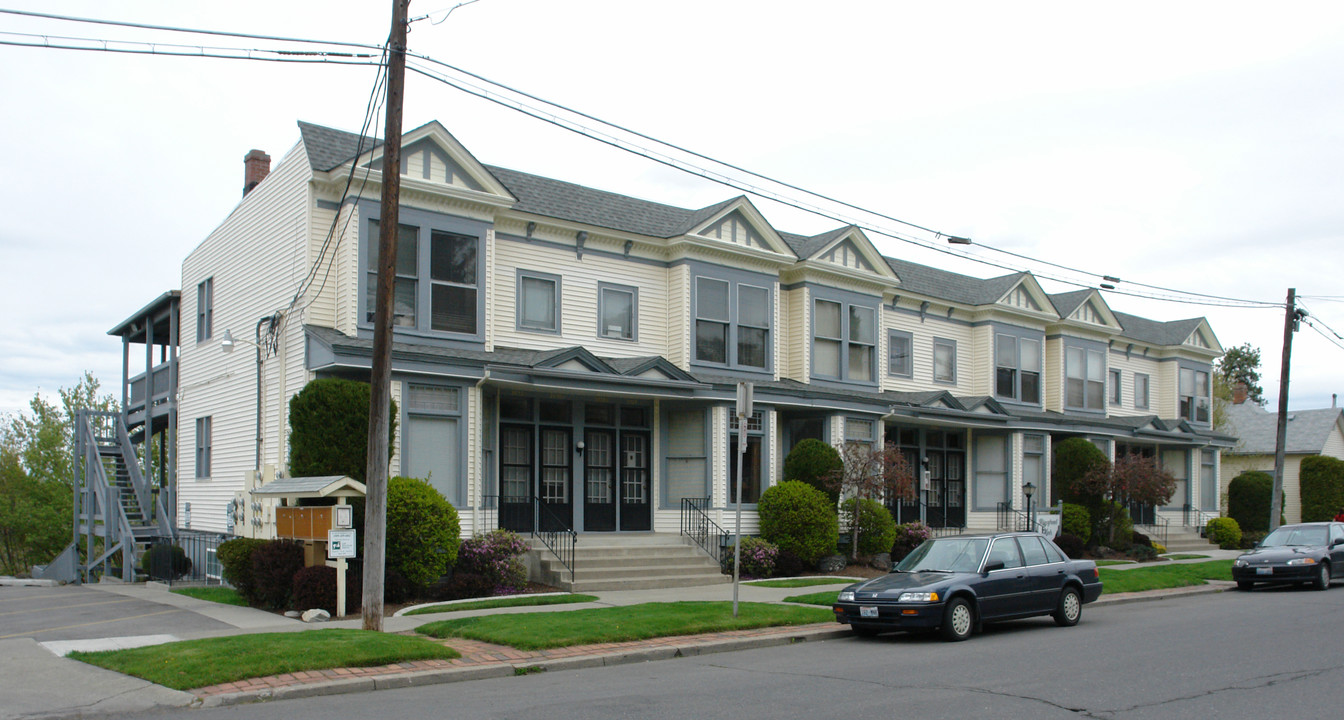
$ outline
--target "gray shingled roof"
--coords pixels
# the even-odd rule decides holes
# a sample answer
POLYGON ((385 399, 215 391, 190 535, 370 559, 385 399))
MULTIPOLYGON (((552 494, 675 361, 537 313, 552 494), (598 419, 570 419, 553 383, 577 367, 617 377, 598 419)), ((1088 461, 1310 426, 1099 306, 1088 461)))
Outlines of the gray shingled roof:
POLYGON ((278 478, 252 491, 254 494, 267 495, 316 495, 329 486, 347 479, 357 485, 364 485, 344 476, 314 476, 308 477, 278 478))
POLYGON ((850 232, 853 226, 845 226, 813 236, 803 236, 790 233, 780 233, 781 236, 798 257, 802 259, 807 259, 827 245, 842 236, 850 232))
POLYGON ((1094 292, 1087 288, 1070 292, 1047 295, 1058 314, 1062 317, 1068 317, 1094 292))
MULTIPOLYGON (((1237 454, 1274 454, 1277 436, 1277 413, 1268 411, 1250 402, 1237 405, 1230 405, 1227 409, 1228 423, 1227 433, 1240 437, 1240 442, 1231 452, 1237 454)), ((1286 453, 1311 454, 1320 454, 1331 433, 1341 420, 1342 409, 1337 408, 1288 412, 1286 453)))
POLYGON ((1194 318, 1164 322, 1156 321, 1124 313, 1112 311, 1122 327, 1121 336, 1150 344, 1170 346, 1183 344, 1201 323, 1204 318, 1194 318))
POLYGON ((981 279, 889 257, 884 257, 887 263, 900 279, 902 287, 921 294, 970 305, 984 305, 996 303, 1027 274, 1019 273, 985 279, 981 279))

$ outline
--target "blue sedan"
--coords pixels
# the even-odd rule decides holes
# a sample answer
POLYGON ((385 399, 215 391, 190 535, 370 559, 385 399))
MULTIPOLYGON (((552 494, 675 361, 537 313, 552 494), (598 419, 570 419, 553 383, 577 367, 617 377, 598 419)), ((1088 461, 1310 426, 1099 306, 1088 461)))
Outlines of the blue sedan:
POLYGON ((938 630, 949 641, 965 640, 985 622, 1051 614, 1059 626, 1075 626, 1081 617, 1081 606, 1098 598, 1103 590, 1095 563, 1089 560, 1070 560, 1049 539, 1038 533, 1003 533, 929 539, 913 551, 886 575, 842 589, 833 608, 837 622, 848 625, 857 635, 870 636, 887 630, 938 630))

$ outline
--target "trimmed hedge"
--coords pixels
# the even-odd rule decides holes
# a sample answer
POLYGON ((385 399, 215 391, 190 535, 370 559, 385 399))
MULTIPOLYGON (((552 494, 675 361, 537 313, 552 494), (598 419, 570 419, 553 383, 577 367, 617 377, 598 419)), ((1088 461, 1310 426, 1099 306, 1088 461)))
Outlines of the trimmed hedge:
POLYGON ((442 577, 457 559, 460 540, 460 523, 456 510, 438 491, 423 480, 403 477, 393 477, 388 480, 386 515, 386 568, 389 574, 396 573, 414 586, 426 586, 442 577))
MULTIPOLYGON (((862 556, 870 556, 890 551, 896 539, 896 525, 888 509, 878 502, 870 499, 864 499, 859 503, 858 524, 858 553, 862 556)), ((842 503, 841 512, 843 516, 850 517, 855 504, 855 498, 849 498, 842 503)))
POLYGON ((833 505, 839 501, 838 490, 831 486, 832 479, 841 473, 844 467, 843 460, 836 448, 820 440, 810 438, 799 441, 790 451, 784 461, 783 472, 784 480, 795 480, 804 482, 827 494, 833 505))
POLYGON ((1232 479, 1228 487, 1228 516, 1236 521, 1241 531, 1260 532, 1268 532, 1273 488, 1273 477, 1268 473, 1260 471, 1246 471, 1232 479))
POLYGON ((289 610, 293 594, 295 575, 304 568, 304 548, 302 543, 290 540, 269 540, 254 550, 251 557, 253 578, 255 583, 253 597, 247 598, 252 604, 276 610, 289 610))
POLYGON ((775 544, 782 550, 789 550, 809 565, 815 563, 823 556, 835 554, 838 536, 838 518, 835 507, 826 494, 803 481, 785 481, 766 489, 758 503, 761 537, 775 544))
POLYGON ((1330 456, 1309 456, 1300 461, 1299 488, 1301 504, 1301 518, 1303 522, 1331 521, 1344 505, 1344 461, 1330 456))
POLYGON ((1063 516, 1061 522, 1061 533, 1075 536, 1085 543, 1091 538, 1092 526, 1091 514, 1086 507, 1078 504, 1066 503, 1063 509, 1063 516))
POLYGON ((190 573, 192 566, 191 560, 187 557, 183 548, 177 545, 157 544, 151 546, 147 552, 141 557, 141 570, 147 576, 154 579, 177 579, 190 573))
POLYGON ((1230 517, 1211 518, 1206 525, 1206 538, 1218 544, 1221 549, 1236 549, 1240 547, 1242 536, 1242 531, 1236 520, 1230 517))
POLYGON ((222 543, 217 550, 217 559, 221 562, 223 579, 231 585, 243 599, 252 604, 255 597, 255 589, 256 585, 253 570, 252 554, 256 549, 265 544, 267 540, 251 538, 235 538, 222 543))
MULTIPOLYGON (((289 404, 290 444, 290 475, 298 477, 345 475, 364 483, 367 464, 367 452, 369 425, 370 387, 367 383, 337 378, 320 378, 309 383, 291 399, 289 404)), ((390 403, 389 428, 389 460, 395 448, 397 407, 394 401, 390 403)))
POLYGON ((1089 498, 1075 486, 1092 469, 1108 466, 1109 461, 1106 455, 1091 442, 1084 438, 1074 437, 1062 441, 1054 445, 1053 461, 1051 467, 1051 484, 1060 497, 1069 502, 1089 505, 1095 502, 1095 498, 1089 498))

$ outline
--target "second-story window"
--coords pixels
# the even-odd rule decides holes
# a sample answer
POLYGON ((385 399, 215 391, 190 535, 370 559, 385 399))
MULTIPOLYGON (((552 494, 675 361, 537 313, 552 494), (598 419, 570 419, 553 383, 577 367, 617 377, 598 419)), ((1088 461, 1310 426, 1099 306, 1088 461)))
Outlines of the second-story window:
POLYGON ((636 340, 637 297, 638 293, 637 288, 599 283, 598 336, 624 340, 636 340))
POLYGON ((1137 409, 1145 409, 1149 408, 1149 375, 1140 373, 1134 373, 1134 407, 1137 409))
POLYGON ((1066 407, 1093 410, 1104 410, 1106 369, 1104 356, 1101 351, 1076 347, 1066 347, 1066 407))
POLYGON ((957 346, 954 340, 939 338, 933 338, 933 378, 934 382, 953 384, 957 382, 957 346))
POLYGON ((202 342, 212 337, 213 314, 213 278, 211 277, 198 284, 197 303, 197 343, 202 342))
POLYGON ((560 332, 560 280, 559 276, 529 271, 519 270, 517 274, 517 323, 518 329, 554 333, 560 332))
POLYGON ((1109 389, 1110 403, 1117 406, 1121 404, 1122 398, 1121 371, 1118 368, 1109 370, 1109 389))
POLYGON ((773 307, 770 289, 746 283, 707 277, 697 277, 695 281, 694 360, 702 362, 754 369, 766 369, 769 365, 769 345, 773 307))
POLYGON ((912 362, 912 334, 904 331, 892 330, 889 334, 889 364, 888 371, 889 375, 903 377, 912 377, 913 373, 912 362))
POLYGON ((1182 418, 1196 422, 1208 422, 1210 409, 1209 392, 1209 372, 1189 368, 1181 368, 1179 375, 1179 386, 1180 398, 1179 413, 1182 418))
POLYGON ((1041 353, 1039 341, 1031 338, 1021 338, 1006 334, 998 334, 996 338, 996 367, 995 394, 1000 397, 1016 400, 1024 403, 1039 404, 1040 398, 1041 353))
MULTIPOLYGON (((467 225, 467 221, 403 208, 398 230, 393 297, 393 325, 398 328, 430 333, 477 335, 479 331, 479 310, 480 240, 478 236, 447 229, 467 225)), ((364 242, 364 273, 363 322, 372 324, 375 313, 380 223, 376 217, 368 220, 364 242)))
POLYGON ((817 299, 814 304, 813 335, 813 375, 818 377, 871 383, 874 379, 874 357, 876 350, 876 313, 874 308, 828 300, 817 299))

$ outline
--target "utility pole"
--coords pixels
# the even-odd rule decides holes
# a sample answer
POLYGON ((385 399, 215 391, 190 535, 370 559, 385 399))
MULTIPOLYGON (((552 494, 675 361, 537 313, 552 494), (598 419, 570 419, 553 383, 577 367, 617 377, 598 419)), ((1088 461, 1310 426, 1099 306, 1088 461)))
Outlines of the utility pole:
POLYGON ((1279 527, 1282 510, 1282 502, 1283 472, 1285 460, 1291 350, 1293 333, 1299 328, 1299 320, 1306 312, 1295 308, 1295 288, 1290 288, 1287 293, 1279 391, 1275 457, 1271 506, 1271 515, 1268 526, 1271 532, 1279 527))
POLYGON ((388 472, 389 415, 393 296, 397 250, 401 137, 408 0, 394 0, 388 54, 386 116, 384 133, 379 250, 371 375, 370 407, 366 475, 366 499, 362 607, 363 629, 381 632, 383 628, 386 512, 388 472))

